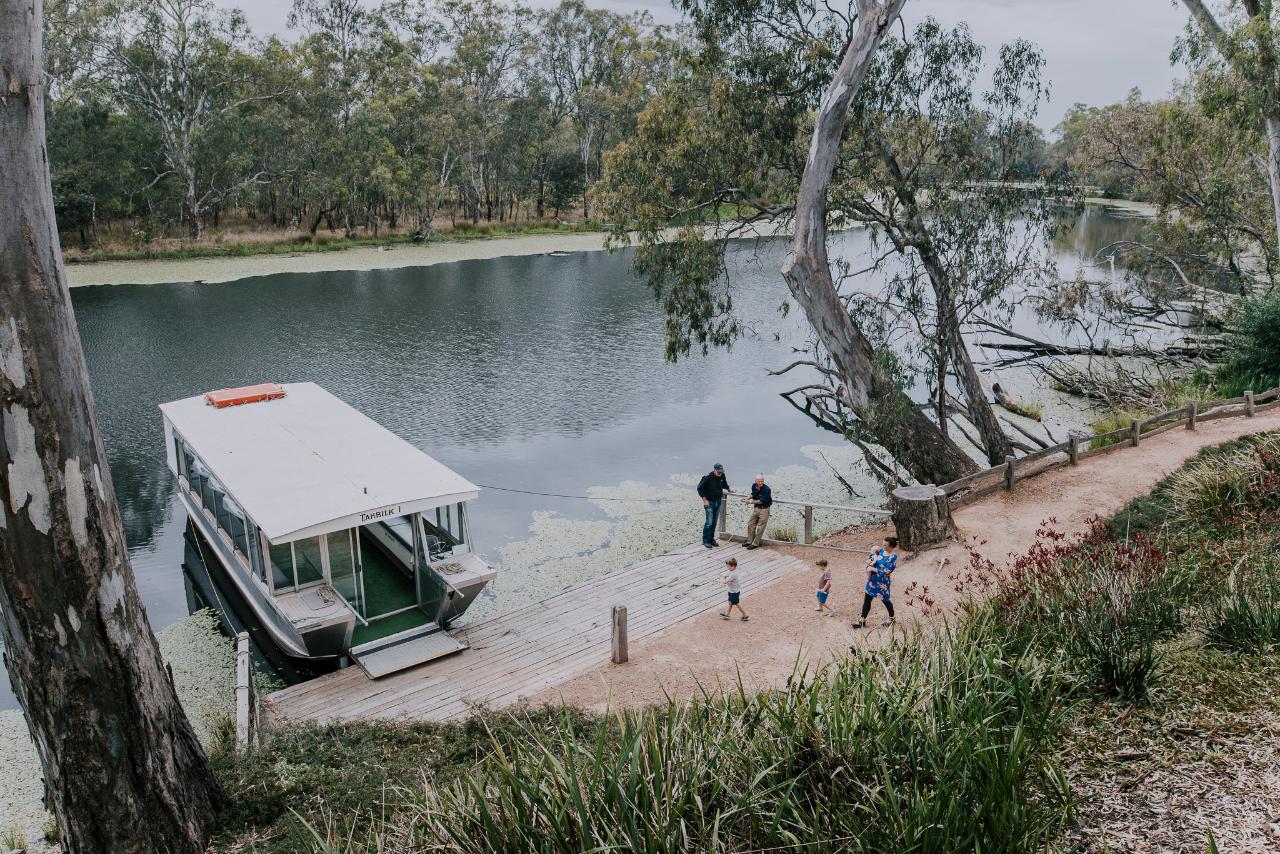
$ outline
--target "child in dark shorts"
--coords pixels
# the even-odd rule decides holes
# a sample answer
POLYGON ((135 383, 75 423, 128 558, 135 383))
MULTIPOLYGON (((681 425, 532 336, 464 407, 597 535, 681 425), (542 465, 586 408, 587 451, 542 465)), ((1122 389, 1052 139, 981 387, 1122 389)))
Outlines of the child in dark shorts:
POLYGON ((730 619, 733 609, 736 607, 740 613, 742 621, 748 621, 749 617, 740 604, 741 590, 741 581, 736 559, 731 557, 725 561, 726 569, 722 576, 722 580, 728 591, 728 608, 718 615, 725 620, 730 619))

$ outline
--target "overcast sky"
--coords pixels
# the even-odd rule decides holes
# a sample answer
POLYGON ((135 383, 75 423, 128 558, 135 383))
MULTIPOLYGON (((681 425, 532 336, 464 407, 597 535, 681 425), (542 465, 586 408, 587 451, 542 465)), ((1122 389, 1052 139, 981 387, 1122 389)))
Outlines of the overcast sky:
MULTIPOLYGON (((1169 64, 1169 53, 1188 20, 1184 7, 1173 0, 908 0, 906 12, 909 23, 931 14, 948 26, 966 20, 978 41, 987 46, 989 57, 1000 44, 1020 36, 1037 43, 1045 53, 1048 79, 1052 81, 1052 99, 1040 117, 1041 126, 1051 129, 1074 102, 1098 105, 1119 101, 1135 85, 1149 98, 1164 95, 1181 72, 1169 64)), ((290 0, 216 0, 220 5, 241 8, 256 31, 285 33, 290 0)), ((676 16, 665 0, 587 0, 588 4, 621 12, 648 10, 658 21, 675 22, 676 16)), ((555 0, 531 0, 535 7, 554 5, 555 0)))

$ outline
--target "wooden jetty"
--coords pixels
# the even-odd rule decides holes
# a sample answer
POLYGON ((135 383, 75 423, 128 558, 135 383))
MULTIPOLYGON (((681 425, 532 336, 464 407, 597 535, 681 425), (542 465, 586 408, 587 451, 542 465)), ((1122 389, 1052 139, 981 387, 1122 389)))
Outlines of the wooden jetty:
POLYGON ((738 559, 745 598, 783 576, 806 568, 800 560, 766 548, 747 550, 740 544, 725 544, 715 549, 691 545, 584 582, 529 606, 454 631, 471 646, 460 654, 376 680, 368 678, 359 667, 350 667, 273 693, 266 698, 269 714, 278 718, 327 721, 378 718, 445 720, 465 716, 474 707, 503 708, 611 661, 611 606, 626 605, 630 641, 639 641, 725 604, 725 591, 720 579, 727 557, 738 559))

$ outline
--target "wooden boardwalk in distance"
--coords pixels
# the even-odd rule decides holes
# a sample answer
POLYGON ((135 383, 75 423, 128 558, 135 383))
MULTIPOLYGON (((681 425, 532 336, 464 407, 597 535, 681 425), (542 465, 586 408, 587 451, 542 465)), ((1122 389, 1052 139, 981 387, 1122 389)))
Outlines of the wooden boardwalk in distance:
POLYGON ((527 607, 453 631, 471 647, 459 654, 373 681, 355 666, 277 691, 266 698, 272 717, 326 721, 379 718, 446 720, 465 716, 475 704, 501 709, 609 661, 612 605, 627 606, 629 640, 640 641, 681 622, 723 606, 726 594, 720 580, 725 558, 738 558, 745 597, 785 575, 805 569, 801 561, 766 548, 748 551, 742 545, 725 543, 713 550, 694 544, 592 579, 527 607))

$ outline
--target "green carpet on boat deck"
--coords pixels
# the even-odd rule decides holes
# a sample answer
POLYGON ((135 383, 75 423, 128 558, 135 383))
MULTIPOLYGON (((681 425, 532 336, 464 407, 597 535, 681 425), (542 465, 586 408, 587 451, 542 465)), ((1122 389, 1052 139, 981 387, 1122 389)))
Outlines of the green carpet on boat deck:
POLYGON ((361 544, 366 620, 418 604, 413 580, 363 534, 361 544))
POLYGON ((415 606, 417 602, 413 580, 372 542, 368 536, 362 535, 361 552, 365 598, 365 617, 369 626, 357 625, 352 635, 352 645, 356 646, 429 623, 427 616, 415 606))
POLYGON ((416 607, 411 610, 390 616, 369 620, 369 626, 357 625, 354 630, 351 643, 355 646, 424 625, 429 621, 425 614, 416 607))

